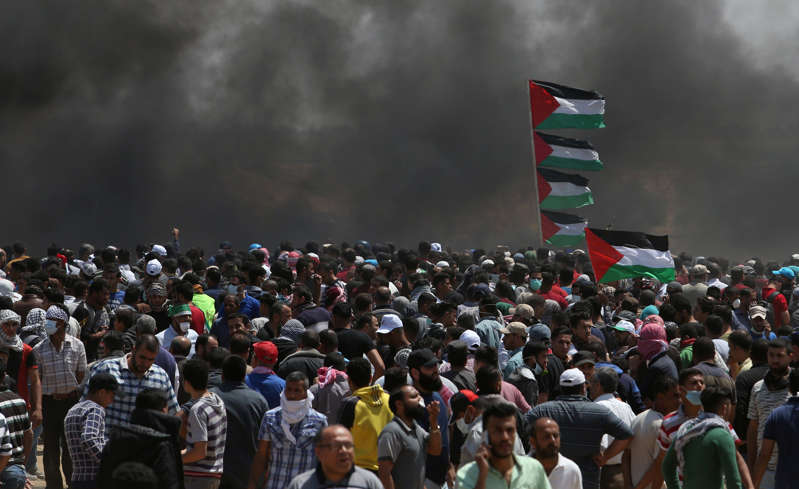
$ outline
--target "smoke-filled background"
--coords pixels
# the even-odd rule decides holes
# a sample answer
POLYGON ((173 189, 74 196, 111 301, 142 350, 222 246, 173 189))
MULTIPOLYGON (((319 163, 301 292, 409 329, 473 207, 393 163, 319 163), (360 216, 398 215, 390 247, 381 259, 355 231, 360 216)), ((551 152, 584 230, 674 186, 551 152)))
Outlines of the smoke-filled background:
POLYGON ((607 2, 502 0, 370 1, 152 1, 42 2, 11 1, 0 4, 0 167, 3 177, 2 243, 23 240, 37 254, 51 241, 74 248, 82 241, 129 246, 148 241, 166 241, 171 226, 181 227, 183 243, 212 249, 225 238, 239 248, 254 240, 273 247, 280 239, 390 241, 411 247, 424 238, 456 247, 536 244, 526 80, 532 77, 599 91, 607 97, 606 129, 565 134, 592 140, 607 168, 588 174, 597 205, 576 212, 596 226, 670 234, 672 251, 745 258, 754 255, 781 259, 799 250, 799 228, 793 222, 798 172, 795 159, 799 131, 796 6, 790 1, 769 2, 769 10, 742 1, 607 2))

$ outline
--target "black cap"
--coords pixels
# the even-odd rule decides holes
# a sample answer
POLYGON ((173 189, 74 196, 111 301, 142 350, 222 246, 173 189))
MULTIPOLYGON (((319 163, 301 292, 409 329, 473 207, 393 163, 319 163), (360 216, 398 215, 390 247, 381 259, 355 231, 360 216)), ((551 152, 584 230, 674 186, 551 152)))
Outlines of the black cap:
POLYGON ((596 363, 594 356, 592 352, 582 350, 584 351, 579 351, 574 354, 572 358, 572 365, 575 367, 588 363, 595 365, 596 363))
POLYGON ((117 379, 112 374, 101 372, 93 375, 89 381, 89 392, 95 392, 101 389, 116 391, 118 387, 117 379))
POLYGON ((408 369, 412 368, 429 367, 438 365, 439 360, 431 350, 427 348, 414 350, 408 358, 407 363, 408 369))

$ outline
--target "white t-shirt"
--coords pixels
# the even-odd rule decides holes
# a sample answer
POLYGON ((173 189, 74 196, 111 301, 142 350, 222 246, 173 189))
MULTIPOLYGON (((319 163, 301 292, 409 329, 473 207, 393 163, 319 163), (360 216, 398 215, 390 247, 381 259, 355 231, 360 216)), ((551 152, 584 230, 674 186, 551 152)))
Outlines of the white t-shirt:
POLYGON ((582 478, 580 470, 576 463, 559 453, 557 465, 553 469, 548 476, 549 481, 552 489, 582 489, 582 478))
MULTIPOLYGON (((612 394, 603 394, 595 399, 596 403, 603 405, 619 418, 629 427, 635 418, 635 414, 627 403, 615 398, 612 394)), ((603 451, 607 449, 614 440, 614 438, 606 434, 602 436, 601 444, 603 451)), ((621 464, 622 460, 623 452, 606 461, 606 465, 616 465, 621 464)))
POLYGON ((649 469, 659 454, 660 449, 657 443, 658 436, 663 417, 662 414, 652 409, 649 409, 636 416, 631 425, 633 433, 633 438, 628 448, 631 453, 630 463, 631 465, 631 477, 633 485, 637 485, 649 469))

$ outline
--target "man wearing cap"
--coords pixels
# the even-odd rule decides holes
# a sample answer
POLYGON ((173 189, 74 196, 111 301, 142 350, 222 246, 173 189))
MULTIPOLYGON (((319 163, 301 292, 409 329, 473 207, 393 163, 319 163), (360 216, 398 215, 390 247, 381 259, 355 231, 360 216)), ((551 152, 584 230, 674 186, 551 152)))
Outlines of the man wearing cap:
POLYGON ((64 422, 65 434, 70 455, 75 469, 72 474, 70 485, 70 489, 93 489, 97 487, 96 479, 99 468, 102 452, 106 442, 105 433, 105 408, 112 404, 118 387, 117 379, 108 373, 104 373, 93 376, 89 381, 87 398, 76 404, 67 412, 64 422))
POLYGON ((560 377, 561 395, 555 400, 540 404, 527 413, 526 420, 528 426, 532 426, 537 419, 544 417, 553 418, 561 428, 561 452, 576 463, 581 468, 584 489, 599 489, 600 473, 599 469, 606 461, 623 452, 631 440, 632 432, 628 426, 605 406, 590 401, 586 396, 586 379, 582 371, 577 368, 572 368, 563 372, 560 377), (603 452, 601 448, 602 438, 606 433, 615 439, 603 452))
POLYGON ((275 344, 269 341, 264 341, 253 344, 255 364, 252 372, 246 376, 245 382, 248 386, 261 394, 266 400, 270 409, 280 406, 280 396, 285 387, 285 381, 276 374, 273 369, 278 359, 278 350, 275 344))
MULTIPOLYGON (((439 393, 443 386, 438 370, 439 360, 430 349, 425 348, 412 351, 408 359, 408 372, 412 378, 414 387, 422 397, 426 406, 435 403, 441 405, 438 414, 438 426, 447 426, 449 417, 447 405, 439 393)), ((428 488, 433 489, 441 487, 447 479, 450 466, 449 461, 449 439, 448 432, 444 430, 441 437, 442 447, 440 454, 434 455, 428 454, 426 466, 425 483, 428 488)), ((419 416, 416 420, 423 429, 429 431, 431 427, 430 420, 425 416, 419 416)))
POLYGON ((749 318, 751 326, 749 332, 754 342, 759 339, 771 340, 776 339, 776 334, 772 332, 767 320, 767 312, 766 308, 758 305, 754 305, 749 308, 749 318))
POLYGON ((613 355, 618 355, 623 353, 633 347, 636 346, 638 335, 632 322, 623 319, 616 322, 614 325, 610 326, 615 332, 617 348, 613 355))
POLYGON ((682 293, 690 302, 692 307, 695 306, 698 299, 706 296, 708 286, 706 284, 709 273, 709 271, 705 265, 701 264, 696 264, 690 270, 690 283, 682 286, 682 293))
POLYGON ((377 330, 377 335, 383 343, 379 350, 385 366, 387 368, 394 366, 394 358, 396 354, 400 349, 409 347, 410 343, 405 336, 402 320, 396 314, 385 314, 380 321, 380 326, 377 330))
POLYGON ((191 344, 191 348, 189 358, 195 355, 195 343, 198 337, 198 333, 191 328, 191 323, 192 313, 188 305, 182 304, 174 304, 168 307, 168 314, 171 320, 171 326, 157 334, 156 337, 161 345, 171 345, 173 339, 179 336, 187 337, 191 344))
POLYGON ((526 325, 520 322, 512 322, 499 331, 504 335, 502 341, 508 353, 508 360, 502 371, 503 377, 507 379, 516 369, 523 365, 524 361, 522 357, 522 350, 527 340, 527 329, 526 325))
POLYGON ((155 321, 157 331, 162 331, 170 327, 171 321, 165 304, 167 299, 167 292, 166 287, 159 282, 155 282, 146 290, 147 300, 147 310, 143 311, 152 317, 155 321))
POLYGON ((778 330, 781 326, 790 322, 790 315, 788 309, 788 302, 785 297, 781 292, 782 287, 786 281, 793 282, 795 275, 792 269, 784 267, 780 269, 772 272, 773 276, 769 280, 766 286, 762 289, 761 294, 762 298, 773 307, 773 329, 778 330))
POLYGON ((53 489, 63 489, 63 482, 61 476, 62 469, 67 480, 71 480, 72 465, 64 435, 64 418, 71 407, 76 404, 80 396, 78 388, 86 374, 87 366, 84 345, 76 338, 67 334, 66 329, 70 317, 64 305, 52 305, 47 309, 45 327, 48 337, 33 348, 38 363, 41 377, 43 420, 44 452, 43 460, 47 487, 53 489))

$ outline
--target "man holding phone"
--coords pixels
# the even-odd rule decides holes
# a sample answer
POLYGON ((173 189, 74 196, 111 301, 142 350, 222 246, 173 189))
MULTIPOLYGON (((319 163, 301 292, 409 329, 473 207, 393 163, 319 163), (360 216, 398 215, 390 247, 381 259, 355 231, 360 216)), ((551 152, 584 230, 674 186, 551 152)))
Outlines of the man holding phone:
POLYGON ((499 402, 491 405, 483 413, 482 418, 486 442, 478 451, 474 461, 463 466, 458 470, 456 487, 460 489, 495 489, 513 487, 533 487, 541 489, 551 489, 545 470, 539 461, 530 457, 514 454, 514 446, 516 439, 516 407, 508 402, 499 402))

